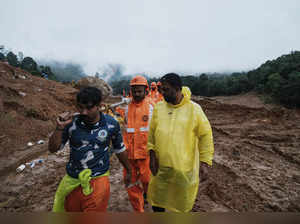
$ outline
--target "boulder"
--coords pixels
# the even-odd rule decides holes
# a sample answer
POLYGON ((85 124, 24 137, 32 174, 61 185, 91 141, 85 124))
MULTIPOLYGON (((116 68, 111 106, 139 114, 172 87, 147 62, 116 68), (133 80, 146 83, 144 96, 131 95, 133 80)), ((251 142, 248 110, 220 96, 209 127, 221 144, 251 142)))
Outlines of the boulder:
POLYGON ((96 77, 88 76, 90 77, 85 77, 81 79, 75 84, 75 88, 79 89, 90 86, 93 87, 95 87, 101 90, 103 98, 102 100, 104 100, 108 97, 112 95, 113 90, 111 86, 109 85, 103 80, 96 77))

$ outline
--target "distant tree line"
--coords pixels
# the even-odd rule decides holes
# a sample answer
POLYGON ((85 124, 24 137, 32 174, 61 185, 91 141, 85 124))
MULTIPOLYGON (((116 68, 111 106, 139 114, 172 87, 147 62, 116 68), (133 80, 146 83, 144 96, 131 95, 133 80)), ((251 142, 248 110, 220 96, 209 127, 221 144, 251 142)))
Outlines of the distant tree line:
MULTIPOLYGON (((287 107, 300 107, 300 51, 294 51, 289 54, 280 56, 279 58, 266 62, 256 69, 246 72, 237 72, 229 74, 217 74, 219 73, 209 74, 203 73, 194 75, 182 76, 183 84, 189 87, 194 95, 208 96, 233 95, 255 91, 272 100, 272 102, 279 103, 287 107)), ((118 80, 110 79, 109 83, 114 90, 114 94, 122 94, 123 88, 127 93, 129 90, 129 84, 131 76, 127 76, 123 79, 118 76, 118 80)), ((149 84, 153 81, 158 81, 159 78, 151 78, 147 77, 149 84)))
POLYGON ((38 65, 36 61, 31 57, 24 57, 23 59, 23 53, 19 52, 18 56, 11 51, 7 52, 5 50, 3 46, 2 46, 0 50, 1 50, 0 55, 0 60, 3 61, 7 61, 11 66, 18 67, 32 74, 33 75, 43 77, 51 80, 55 80, 57 81, 56 77, 52 71, 50 66, 40 65, 38 65))
POLYGON ((33 75, 43 77, 52 80, 59 81, 65 83, 69 82, 76 81, 86 76, 81 65, 71 62, 60 62, 53 60, 40 60, 39 62, 35 61, 32 57, 23 57, 23 52, 18 52, 17 56, 14 52, 8 50, 2 45, 0 45, 0 61, 7 61, 11 66, 18 67, 27 71, 33 75))

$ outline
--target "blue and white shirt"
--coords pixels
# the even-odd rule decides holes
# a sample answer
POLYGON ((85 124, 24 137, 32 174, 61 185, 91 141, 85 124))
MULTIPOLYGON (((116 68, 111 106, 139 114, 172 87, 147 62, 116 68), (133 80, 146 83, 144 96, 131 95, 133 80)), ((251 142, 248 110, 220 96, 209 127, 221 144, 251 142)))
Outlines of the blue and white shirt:
POLYGON ((74 117, 73 121, 65 127, 62 137, 62 143, 60 148, 62 149, 69 140, 70 148, 70 157, 66 167, 67 174, 74 178, 78 178, 79 173, 83 170, 88 168, 92 170, 92 177, 100 176, 109 170, 109 149, 111 142, 113 148, 110 149, 113 152, 120 153, 126 150, 122 137, 119 124, 114 118, 106 114, 100 113, 100 121, 93 125, 89 126, 84 123, 80 115, 74 117))

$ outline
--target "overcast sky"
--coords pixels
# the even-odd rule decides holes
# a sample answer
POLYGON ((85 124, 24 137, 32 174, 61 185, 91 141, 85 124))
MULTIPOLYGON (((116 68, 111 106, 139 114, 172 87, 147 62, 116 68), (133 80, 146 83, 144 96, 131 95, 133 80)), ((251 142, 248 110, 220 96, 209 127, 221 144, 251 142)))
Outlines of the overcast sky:
POLYGON ((300 0, 294 0, 139 0, 88 0, 84 1, 68 0, 28 0, 24 1, 10 0, 1 0, 0 19, 0 44, 12 49, 16 53, 21 50, 25 56, 30 56, 36 59, 54 59, 62 61, 74 61, 82 64, 87 74, 91 75, 109 63, 119 63, 125 66, 125 73, 134 73, 145 72, 154 75, 161 75, 168 72, 191 73, 233 71, 246 71, 257 67, 267 60, 274 59, 293 50, 300 50, 300 0))

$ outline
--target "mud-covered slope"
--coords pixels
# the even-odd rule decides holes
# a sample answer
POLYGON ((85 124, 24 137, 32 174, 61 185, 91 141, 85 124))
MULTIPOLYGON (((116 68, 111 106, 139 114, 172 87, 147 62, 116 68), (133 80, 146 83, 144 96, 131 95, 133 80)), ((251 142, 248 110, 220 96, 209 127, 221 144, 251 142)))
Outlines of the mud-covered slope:
POLYGON ((0 140, 0 175, 20 158, 29 153, 40 150, 33 147, 27 147, 27 143, 30 142, 36 143, 40 139, 46 140, 49 134, 54 127, 54 120, 57 114, 67 110, 74 110, 74 97, 76 89, 59 83, 34 76, 18 68, 16 68, 5 63, 0 62, 0 125, 1 129, 0 140))

